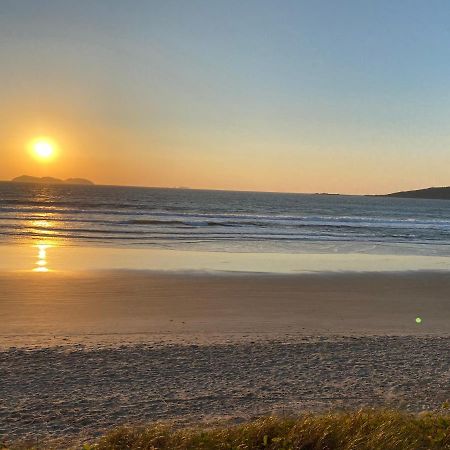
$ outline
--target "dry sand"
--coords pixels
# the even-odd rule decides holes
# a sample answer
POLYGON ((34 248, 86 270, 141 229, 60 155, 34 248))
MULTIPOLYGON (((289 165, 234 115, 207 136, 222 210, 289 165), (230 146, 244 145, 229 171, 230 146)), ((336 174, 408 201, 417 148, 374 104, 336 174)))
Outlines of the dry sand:
POLYGON ((296 413, 306 410, 322 410, 333 407, 392 406, 417 411, 437 407, 450 397, 450 278, 448 273, 277 275, 187 274, 118 271, 114 272, 33 274, 12 273, 0 275, 1 365, 0 398, 0 433, 12 438, 49 433, 54 436, 83 433, 93 436, 106 427, 121 423, 171 418, 181 422, 227 418, 235 420, 271 413, 296 413), (421 325, 414 322, 417 315, 423 318, 421 325))

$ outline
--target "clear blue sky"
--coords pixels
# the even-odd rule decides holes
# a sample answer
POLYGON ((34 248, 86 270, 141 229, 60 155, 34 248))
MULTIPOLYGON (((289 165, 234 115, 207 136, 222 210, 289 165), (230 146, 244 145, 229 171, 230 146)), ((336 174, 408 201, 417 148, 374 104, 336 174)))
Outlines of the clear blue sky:
POLYGON ((0 179, 38 170, 24 150, 24 142, 36 135, 50 136, 59 142, 59 158, 44 170, 54 176, 86 176, 105 183, 308 192, 321 191, 357 193, 373 193, 450 183, 450 2, 446 1, 226 1, 127 1, 0 0, 0 98, 0 150, 5 156, 0 179))

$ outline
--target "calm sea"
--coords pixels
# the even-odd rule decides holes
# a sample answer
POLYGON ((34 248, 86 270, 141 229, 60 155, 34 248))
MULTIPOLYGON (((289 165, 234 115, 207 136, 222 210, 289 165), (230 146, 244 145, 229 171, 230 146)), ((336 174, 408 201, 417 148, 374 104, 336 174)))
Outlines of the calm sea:
POLYGON ((0 242, 9 244, 32 240, 58 241, 59 245, 97 245, 172 248, 197 248, 227 251, 272 251, 295 252, 313 244, 329 252, 348 251, 370 251, 387 247, 400 249, 407 248, 412 252, 450 255, 450 200, 422 200, 374 197, 287 194, 96 186, 69 186, 20 184, 0 183, 0 242))

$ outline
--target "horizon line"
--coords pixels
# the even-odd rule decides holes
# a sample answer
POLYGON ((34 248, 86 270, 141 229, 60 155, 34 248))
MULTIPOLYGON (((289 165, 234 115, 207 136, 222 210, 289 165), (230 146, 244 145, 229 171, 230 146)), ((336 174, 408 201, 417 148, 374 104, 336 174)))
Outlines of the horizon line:
MULTIPOLYGON (((68 183, 65 185, 77 186, 94 187, 98 186, 103 187, 117 187, 143 189, 169 189, 186 190, 207 191, 230 192, 262 193, 271 194, 303 195, 319 195, 342 196, 385 196, 390 194, 437 188, 446 188, 450 186, 431 186, 423 188, 419 188, 395 191, 382 194, 355 194, 331 192, 303 192, 281 191, 248 190, 242 189, 197 188, 186 186, 159 186, 137 185, 113 184, 99 184, 87 179, 86 180, 94 184, 72 184, 68 183)), ((0 182, 23 184, 34 184, 31 182, 24 182, 16 181, 12 180, 0 180, 0 182)), ((37 178, 59 178, 48 176, 42 177, 34 177, 37 178)), ((69 179, 84 178, 82 177, 70 177, 69 179)), ((61 179, 63 186, 65 180, 61 179)), ((51 183, 41 183, 44 184, 53 184, 51 183)), ((24 177, 29 175, 20 175, 24 177)), ((59 185, 56 182, 55 185, 59 185)))

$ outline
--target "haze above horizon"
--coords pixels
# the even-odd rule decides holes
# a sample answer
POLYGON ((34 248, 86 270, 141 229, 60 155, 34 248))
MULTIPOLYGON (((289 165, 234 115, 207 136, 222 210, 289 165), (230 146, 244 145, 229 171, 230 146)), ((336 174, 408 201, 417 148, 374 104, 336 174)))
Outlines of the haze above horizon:
POLYGON ((101 184, 286 192, 333 192, 345 194, 378 194, 434 186, 449 186, 450 144, 448 124, 450 113, 450 4, 444 1, 374 2, 370 4, 351 0, 342 2, 250 1, 136 1, 131 5, 115 0, 88 2, 45 0, 3 1, 0 7, 1 106, 0 111, 0 179, 10 179, 22 173, 66 179, 78 174, 101 184), (39 145, 41 160, 31 157, 27 145, 34 139, 39 145), (54 158, 46 154, 55 147, 54 158))

